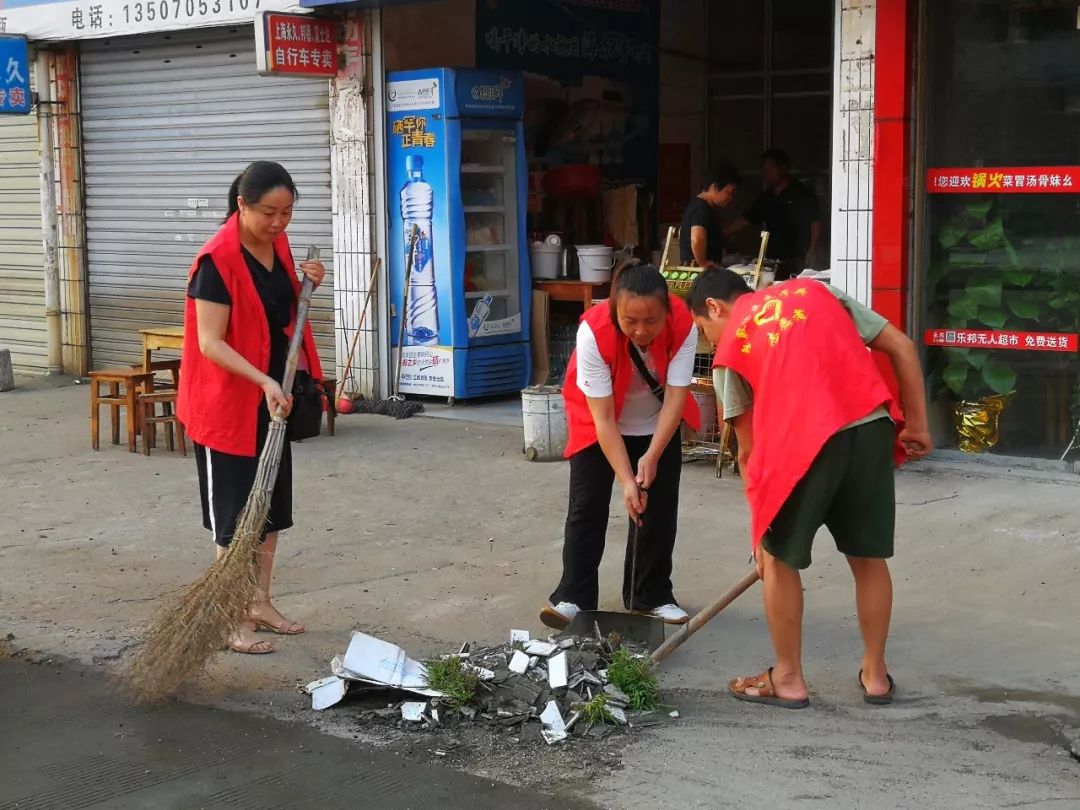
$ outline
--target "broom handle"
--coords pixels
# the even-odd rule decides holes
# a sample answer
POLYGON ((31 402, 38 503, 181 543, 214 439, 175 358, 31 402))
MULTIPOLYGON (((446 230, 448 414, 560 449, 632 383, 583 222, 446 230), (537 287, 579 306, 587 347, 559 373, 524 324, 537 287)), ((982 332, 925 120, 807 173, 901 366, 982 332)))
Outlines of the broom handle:
POLYGON ((360 318, 350 346, 347 362, 335 396, 335 403, 343 395, 352 366, 355 349, 365 321, 367 311, 372 295, 376 278, 381 265, 381 258, 377 258, 374 269, 371 274, 360 318))
POLYGON ((399 341, 399 353, 393 396, 398 396, 400 392, 400 381, 403 362, 403 351, 405 331, 405 318, 408 305, 416 244, 419 237, 419 227, 414 225, 410 234, 410 241, 408 257, 405 272, 405 289, 404 289, 402 310, 400 314, 399 341))
MULTIPOLYGON (((311 297, 314 289, 314 285, 310 278, 305 276, 299 295, 296 318, 293 333, 290 340, 284 375, 281 386, 287 398, 290 394, 297 369, 300 350, 308 317, 311 297)), ((308 248, 307 260, 318 259, 319 253, 318 247, 313 246, 308 248)), ((286 415, 283 409, 279 405, 274 414, 275 419, 285 419, 286 415)))
POLYGON ((651 654, 650 659, 652 668, 657 667, 660 663, 683 644, 686 640, 759 580, 756 570, 747 575, 725 594, 717 600, 703 609, 693 617, 651 654))

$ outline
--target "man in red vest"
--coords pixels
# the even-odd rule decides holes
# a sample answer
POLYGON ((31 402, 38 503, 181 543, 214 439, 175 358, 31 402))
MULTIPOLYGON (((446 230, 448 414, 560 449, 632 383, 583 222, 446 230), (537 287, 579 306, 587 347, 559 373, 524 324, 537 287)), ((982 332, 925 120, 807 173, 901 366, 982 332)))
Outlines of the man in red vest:
POLYGON ((725 420, 734 423, 751 518, 754 555, 763 582, 765 610, 776 654, 775 664, 757 676, 732 680, 728 690, 741 700, 798 709, 810 704, 801 661, 803 594, 800 571, 810 565, 812 542, 820 526, 827 527, 854 573, 857 608, 865 649, 857 681, 866 703, 891 703, 896 686, 886 667, 885 650, 892 608, 892 584, 886 559, 892 556, 895 514, 894 455, 921 459, 933 449, 927 426, 923 375, 914 342, 880 316, 831 287, 815 281, 793 280, 755 293, 732 271, 713 268, 701 274, 687 295, 699 329, 716 347, 714 380, 725 420), (886 355, 898 381, 900 403, 894 397, 867 347, 886 355))

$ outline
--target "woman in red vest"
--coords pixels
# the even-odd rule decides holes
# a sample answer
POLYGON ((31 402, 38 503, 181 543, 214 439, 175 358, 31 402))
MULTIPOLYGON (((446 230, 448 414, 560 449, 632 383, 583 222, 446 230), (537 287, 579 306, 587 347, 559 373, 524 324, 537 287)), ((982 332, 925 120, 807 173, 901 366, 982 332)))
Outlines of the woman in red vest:
MULTIPOLYGON (((204 527, 212 532, 219 557, 228 549, 239 515, 250 494, 273 410, 280 406, 289 411, 292 399, 281 388, 300 286, 286 233, 298 192, 288 172, 277 163, 259 161, 248 166, 235 180, 229 192, 229 216, 215 236, 200 250, 189 271, 181 381, 178 394, 178 414, 195 445, 204 527)), ((270 584, 279 531, 292 527, 292 469, 290 448, 286 442, 272 499, 266 534, 258 556, 259 595, 246 621, 229 640, 231 650, 259 655, 272 652, 274 645, 255 636, 257 629, 288 635, 304 633, 303 625, 285 618, 270 602, 270 584)), ((322 375, 309 324, 305 329, 299 366, 318 381, 322 375)), ((326 271, 319 261, 306 261, 298 268, 317 285, 326 271)))
POLYGON ((569 433, 566 455, 570 461, 570 496, 565 528, 562 579, 540 614, 544 624, 560 630, 582 610, 596 610, 599 596, 598 569, 603 555, 612 485, 617 477, 630 518, 623 586, 624 608, 644 612, 673 624, 686 623, 688 616, 675 601, 671 579, 681 471, 680 426, 684 420, 696 429, 701 423, 696 403, 689 395, 698 332, 684 301, 669 294, 666 282, 654 265, 630 265, 613 282, 610 300, 592 307, 583 316, 563 387, 569 433), (636 546, 636 582, 630 582, 636 546))

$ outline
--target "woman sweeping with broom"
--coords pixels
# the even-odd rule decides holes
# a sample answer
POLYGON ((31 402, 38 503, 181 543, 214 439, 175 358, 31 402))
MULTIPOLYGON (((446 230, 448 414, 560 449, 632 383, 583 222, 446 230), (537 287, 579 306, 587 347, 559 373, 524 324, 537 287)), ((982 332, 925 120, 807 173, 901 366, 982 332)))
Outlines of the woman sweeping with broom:
MULTIPOLYGON (((229 192, 229 216, 217 234, 201 249, 192 266, 188 285, 181 381, 178 394, 178 415, 195 444, 204 527, 213 533, 218 557, 225 555, 256 481, 260 455, 268 438, 271 416, 279 407, 288 415, 293 399, 282 390, 291 333, 295 327, 300 287, 286 233, 298 194, 293 179, 280 164, 262 161, 250 164, 236 179, 229 192)), ((245 621, 234 630, 227 643, 233 651, 250 654, 272 653, 273 644, 254 635, 258 629, 288 636, 305 632, 303 625, 283 617, 270 601, 272 570, 279 532, 292 526, 292 467, 289 446, 285 441, 269 505, 269 513, 257 555, 257 592, 245 621)), ((323 376, 309 325, 305 325, 298 364, 316 381, 323 376)), ((300 263, 299 270, 316 286, 322 281, 326 269, 317 259, 300 263)))

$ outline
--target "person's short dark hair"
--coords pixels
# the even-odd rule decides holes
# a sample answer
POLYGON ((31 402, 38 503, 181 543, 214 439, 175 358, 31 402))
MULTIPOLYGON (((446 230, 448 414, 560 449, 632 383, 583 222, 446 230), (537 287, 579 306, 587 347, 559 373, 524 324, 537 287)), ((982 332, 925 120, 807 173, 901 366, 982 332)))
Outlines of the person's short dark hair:
POLYGON ((743 295, 753 292, 742 276, 728 269, 713 267, 701 272, 693 282, 687 295, 688 306, 695 315, 704 316, 708 315, 707 299, 715 299, 730 303, 743 295))
POLYGON ((703 191, 708 191, 714 184, 718 190, 723 190, 726 186, 731 185, 739 186, 741 182, 741 177, 735 169, 729 166, 718 166, 711 170, 706 176, 701 189, 703 191))
POLYGON ((775 148, 771 148, 764 152, 762 156, 762 162, 771 161, 781 168, 789 169, 791 165, 789 155, 783 149, 775 148))
POLYGON ((623 267, 614 277, 609 298, 610 315, 612 321, 618 329, 617 305, 620 294, 625 292, 636 296, 647 297, 655 297, 662 305, 666 312, 670 310, 669 290, 665 279, 657 267, 651 264, 633 262, 623 267))

